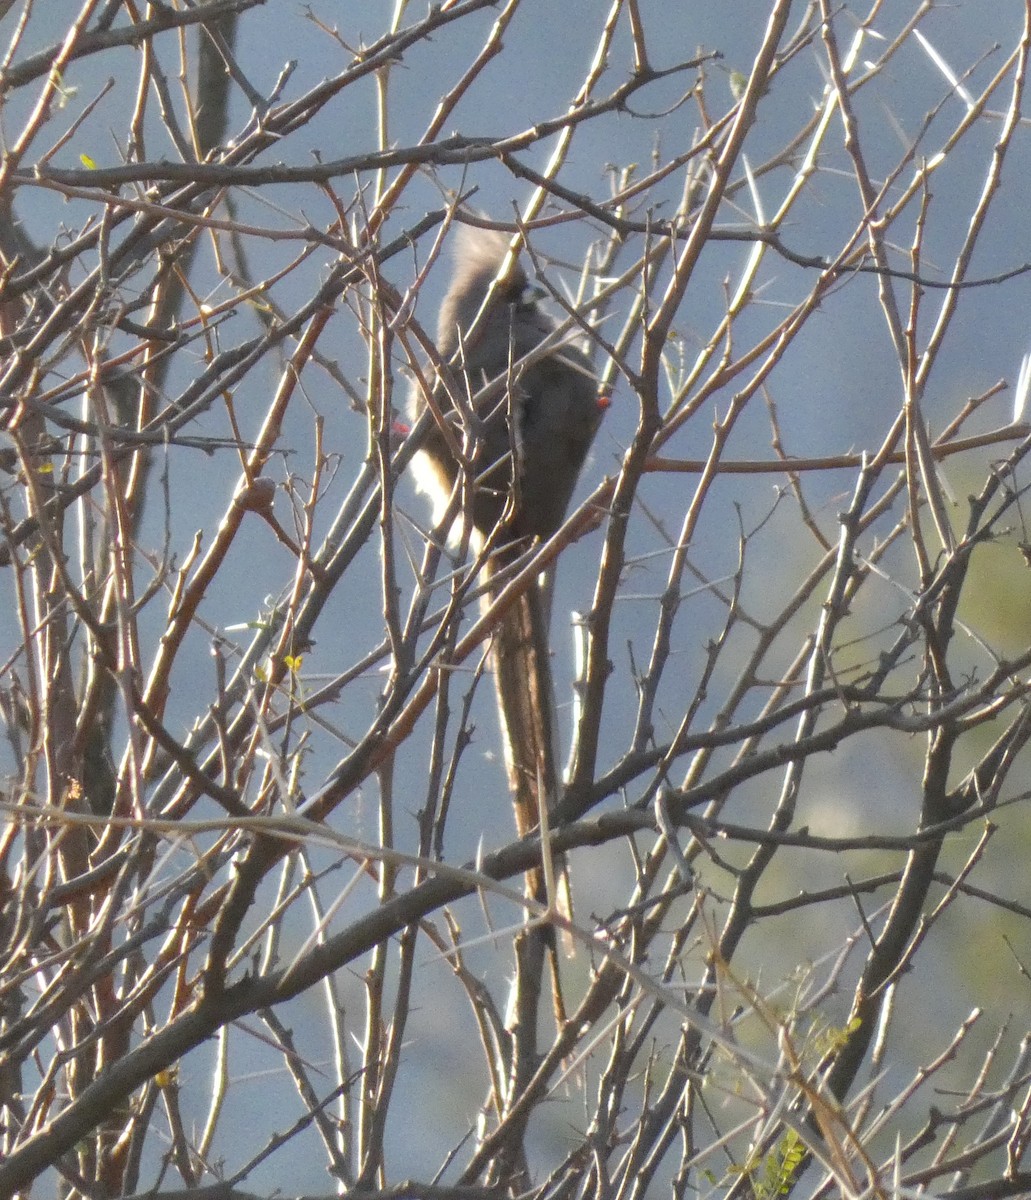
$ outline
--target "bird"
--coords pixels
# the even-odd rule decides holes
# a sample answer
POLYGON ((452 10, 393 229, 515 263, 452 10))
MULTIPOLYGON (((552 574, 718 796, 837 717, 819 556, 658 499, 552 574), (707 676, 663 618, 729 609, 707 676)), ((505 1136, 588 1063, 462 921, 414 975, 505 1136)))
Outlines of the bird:
MULTIPOLYGON (((452 276, 441 305, 436 334, 438 370, 429 402, 419 381, 411 389, 408 414, 416 421, 429 405, 436 418, 413 462, 417 486, 431 498, 436 523, 445 518, 457 485, 462 484, 474 545, 492 550, 487 566, 488 588, 482 605, 488 610, 499 592, 491 583, 499 571, 533 543, 551 537, 564 521, 579 475, 608 404, 589 357, 567 338, 545 347, 558 325, 540 305, 541 291, 532 287, 519 259, 509 254, 510 238, 498 231, 460 224, 455 237, 452 276)), ((558 789, 554 695, 551 670, 545 586, 538 579, 501 616, 494 629, 494 673, 506 766, 518 833, 523 836, 539 831, 558 789)), ((556 863, 559 895, 549 898, 543 869, 527 871, 526 890, 532 899, 571 921, 572 909, 565 863, 556 863)), ((554 927, 545 926, 542 944, 550 953, 556 1022, 562 1027, 565 1016, 554 927)))
MULTIPOLYGON (((493 534, 496 546, 528 545, 531 538, 547 539, 558 530, 566 514, 577 480, 605 409, 591 361, 576 344, 559 344, 535 361, 520 363, 554 333, 557 325, 539 305, 539 292, 531 287, 522 264, 515 259, 502 279, 498 277, 509 250, 509 237, 492 230, 461 224, 455 237, 453 274, 438 316, 436 347, 443 371, 434 390, 434 405, 452 426, 452 445, 438 425, 431 428, 413 464, 417 486, 432 499, 435 520, 442 518, 462 470, 451 445, 469 446, 452 397, 469 399, 479 425, 479 439, 473 439, 471 522, 480 542, 493 534)), ((427 404, 418 385, 412 389, 409 407, 414 420, 427 404)))

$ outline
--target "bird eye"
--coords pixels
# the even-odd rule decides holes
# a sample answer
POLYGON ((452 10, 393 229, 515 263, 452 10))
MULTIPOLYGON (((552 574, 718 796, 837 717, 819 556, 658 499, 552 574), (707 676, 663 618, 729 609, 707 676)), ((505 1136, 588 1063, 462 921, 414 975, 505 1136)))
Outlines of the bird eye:
POLYGON ((509 281, 502 287, 500 292, 502 299, 506 302, 517 306, 521 306, 527 289, 526 284, 520 281, 509 281))

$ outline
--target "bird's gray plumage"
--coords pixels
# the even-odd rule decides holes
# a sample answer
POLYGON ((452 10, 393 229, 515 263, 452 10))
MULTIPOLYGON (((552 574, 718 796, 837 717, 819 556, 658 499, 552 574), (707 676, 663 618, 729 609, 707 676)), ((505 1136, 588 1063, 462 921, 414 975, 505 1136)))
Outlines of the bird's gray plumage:
MULTIPOLYGON (((521 265, 516 261, 494 291, 489 309, 476 321, 508 251, 507 236, 462 225, 455 236, 454 274, 442 304, 437 332, 437 352, 447 368, 446 382, 438 382, 433 395, 438 407, 451 420, 457 443, 471 449, 448 393, 471 399, 482 426, 473 469, 476 481, 470 516, 477 533, 486 537, 505 516, 501 543, 537 536, 546 539, 560 526, 601 415, 596 380, 589 360, 577 347, 564 343, 528 366, 518 361, 539 347, 557 326, 538 304, 521 265), (477 394, 494 381, 502 384, 477 400, 477 394)), ((458 476, 458 465, 439 429, 431 429, 415 464, 419 486, 433 497, 437 519, 443 513, 458 476)), ((421 412, 426 402, 415 388, 411 403, 413 417, 421 412)))
MULTIPOLYGON (((444 376, 434 384, 433 399, 465 454, 473 453, 469 517, 480 539, 497 532, 495 544, 502 549, 486 564, 488 581, 525 539, 550 537, 563 522, 579 473, 603 413, 590 360, 574 345, 561 344, 522 364, 557 328, 538 304, 519 262, 513 263, 491 291, 508 253, 508 239, 499 234, 463 226, 456 235, 453 277, 441 306, 436 345, 444 376), (463 428, 461 409, 475 413, 476 437, 463 428)), ((557 796, 556 727, 547 625, 547 606, 539 581, 524 590, 495 624, 493 650, 496 689, 517 830, 522 836, 539 827, 541 815, 557 796)), ((442 518, 461 470, 445 436, 433 425, 414 463, 421 489, 433 496, 436 520, 442 518)), ((525 964, 548 948, 552 966, 556 1019, 561 1027, 565 1019, 554 930, 550 926, 534 929, 523 952, 525 964)), ((543 870, 534 867, 527 873, 526 890, 540 904, 548 901, 543 870)), ((559 859, 557 907, 569 918, 572 913, 567 874, 559 859)), ((427 402, 416 385, 411 400, 412 416, 419 416, 427 402)), ((486 613, 496 596, 491 586, 480 600, 486 613)))

